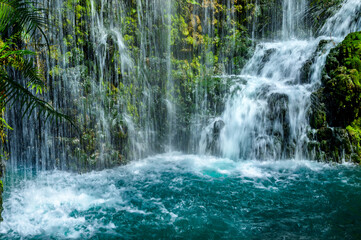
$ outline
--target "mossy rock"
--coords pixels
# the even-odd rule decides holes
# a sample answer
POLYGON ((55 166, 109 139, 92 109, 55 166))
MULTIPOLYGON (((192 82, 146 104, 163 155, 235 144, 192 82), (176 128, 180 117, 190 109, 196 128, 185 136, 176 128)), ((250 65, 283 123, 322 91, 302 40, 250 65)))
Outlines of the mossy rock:
POLYGON ((330 141, 324 140, 322 140, 320 144, 320 149, 326 153, 329 153, 331 149, 330 146, 330 144, 331 146, 330 141))
POLYGON ((324 91, 326 107, 328 110, 327 118, 330 125, 340 127, 346 127, 357 118, 359 117, 361 106, 361 73, 360 75, 361 67, 361 32, 357 32, 348 35, 343 42, 331 51, 326 61, 325 72, 322 79, 323 84, 325 88, 324 91))
POLYGON ((333 73, 333 77, 325 82, 325 94, 327 99, 326 104, 328 111, 328 119, 330 124, 334 126, 346 127, 348 125, 358 117, 360 113, 361 103, 361 87, 359 82, 360 78, 358 71, 354 69, 350 70, 343 66, 336 69, 333 73))
POLYGON ((319 128, 327 126, 326 125, 326 112, 318 109, 317 109, 311 113, 310 120, 310 126, 315 129, 319 129, 319 128))
POLYGON ((326 40, 324 39, 320 41, 317 47, 316 51, 317 53, 325 50, 326 45, 332 42, 330 41, 332 40, 326 40))
POLYGON ((317 139, 320 141, 324 141, 322 140, 328 141, 326 140, 331 140, 333 136, 333 132, 332 129, 326 127, 322 127, 322 128, 318 130, 317 135, 317 139))
POLYGON ((312 141, 308 143, 307 147, 309 152, 313 151, 314 150, 318 151, 320 147, 320 142, 316 141, 312 141))
POLYGON ((356 119, 351 125, 347 126, 346 130, 347 130, 352 145, 352 149, 354 154, 352 156, 352 161, 359 163, 360 163, 361 155, 361 118, 356 119), (356 157, 357 155, 358 157, 358 158, 356 157))
POLYGON ((341 65, 345 66, 349 69, 355 69, 359 71, 361 71, 361 60, 360 62, 361 54, 361 32, 356 32, 348 35, 342 43, 337 47, 341 50, 339 50, 338 59, 341 65))
POLYGON ((361 163, 361 159, 359 155, 355 153, 354 153, 352 154, 351 154, 350 158, 352 162, 360 164, 361 163))
MULTIPOLYGON (((316 153, 317 160, 322 160, 340 162, 344 159, 349 160, 356 163, 360 163, 361 155, 361 56, 361 32, 356 32, 348 35, 343 42, 331 50, 326 62, 322 78, 322 87, 311 95, 312 103, 309 115, 309 120, 311 128, 316 130, 316 140, 314 137, 309 140, 319 142, 319 149, 316 153)), ((310 149, 316 149, 314 142, 310 149)), ((318 46, 328 44, 324 42, 318 46)))

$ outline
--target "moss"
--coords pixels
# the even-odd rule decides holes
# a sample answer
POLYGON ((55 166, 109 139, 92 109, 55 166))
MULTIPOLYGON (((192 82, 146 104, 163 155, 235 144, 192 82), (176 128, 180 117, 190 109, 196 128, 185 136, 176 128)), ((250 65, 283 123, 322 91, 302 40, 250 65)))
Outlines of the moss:
POLYGON ((361 106, 361 77, 360 73, 361 69, 361 32, 357 32, 348 35, 343 42, 333 49, 327 59, 326 68, 326 73, 323 78, 323 82, 326 88, 325 87, 326 94, 328 94, 329 100, 333 100, 331 104, 333 104, 335 108, 341 108, 342 113, 347 114, 347 118, 339 124, 345 124, 346 127, 358 117, 358 111, 361 106))
POLYGON ((356 119, 351 125, 347 126, 347 128, 346 129, 350 137, 350 138, 353 148, 354 153, 352 157, 352 161, 359 163, 360 163, 361 155, 361 118, 356 119))
POLYGON ((328 140, 332 139, 333 135, 333 133, 332 129, 326 127, 322 127, 322 128, 318 130, 317 135, 317 139, 320 140, 328 140))
MULTIPOLYGON (((361 149, 360 145, 361 139, 361 122, 360 118, 361 100, 361 59, 361 32, 356 32, 348 35, 342 43, 338 45, 335 49, 331 51, 330 55, 327 60, 326 68, 328 71, 328 78, 324 78, 325 90, 326 91, 329 113, 328 120, 333 125, 344 127, 349 134, 353 150, 360 158, 361 154, 361 149)), ((355 160, 355 154, 353 158, 355 160)))
POLYGON ((313 94, 317 100, 312 108, 310 116, 310 124, 312 128, 317 129, 317 139, 320 143, 320 147, 326 160, 331 160, 339 162, 344 158, 349 159, 354 162, 360 163, 361 151, 361 73, 361 32, 356 32, 348 35, 343 42, 331 50, 327 58, 322 80, 323 86, 319 91, 313 94), (324 126, 329 126, 334 129, 328 128, 324 126))
POLYGON ((338 47, 340 49, 338 57, 340 64, 345 66, 349 69, 355 69, 359 71, 361 70, 359 63, 360 63, 361 51, 361 32, 356 32, 348 35, 345 39, 338 47))
POLYGON ((314 111, 311 115, 310 122, 311 127, 317 129, 321 128, 326 126, 326 112, 321 110, 316 110, 318 111, 314 111))
POLYGON ((336 48, 331 51, 327 59, 326 66, 326 71, 322 80, 325 87, 326 103, 328 111, 328 119, 330 124, 334 126, 345 127, 359 117, 361 106, 361 73, 360 75, 361 67, 361 32, 357 32, 348 35, 343 42, 339 44, 336 48))

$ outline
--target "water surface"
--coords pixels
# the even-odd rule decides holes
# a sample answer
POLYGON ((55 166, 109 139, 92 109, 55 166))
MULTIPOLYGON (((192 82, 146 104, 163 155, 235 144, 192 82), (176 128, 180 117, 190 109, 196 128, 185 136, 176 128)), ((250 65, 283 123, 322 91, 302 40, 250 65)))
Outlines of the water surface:
POLYGON ((60 171, 41 172, 33 175, 29 173, 7 174, 6 185, 13 185, 5 188, 3 220, 0 226, 1 239, 166 239, 361 239, 361 168, 353 165, 335 165, 306 161, 287 160, 281 161, 245 161, 237 162, 227 159, 204 156, 173 154, 155 156, 113 169, 79 175, 60 171))

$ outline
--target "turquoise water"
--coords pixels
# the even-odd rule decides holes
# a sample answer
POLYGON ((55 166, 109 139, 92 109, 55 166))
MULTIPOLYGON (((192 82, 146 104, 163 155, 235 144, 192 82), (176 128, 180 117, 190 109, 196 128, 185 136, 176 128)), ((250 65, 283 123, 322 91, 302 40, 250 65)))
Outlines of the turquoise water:
POLYGON ((16 176, 8 173, 6 183, 13 186, 5 188, 3 221, 0 225, 0 239, 198 239, 361 239, 361 168, 353 165, 333 165, 308 161, 248 161, 236 162, 226 159, 204 156, 170 154, 157 156, 133 162, 128 165, 113 169, 79 175, 60 171, 52 171, 35 174, 21 172, 16 176))

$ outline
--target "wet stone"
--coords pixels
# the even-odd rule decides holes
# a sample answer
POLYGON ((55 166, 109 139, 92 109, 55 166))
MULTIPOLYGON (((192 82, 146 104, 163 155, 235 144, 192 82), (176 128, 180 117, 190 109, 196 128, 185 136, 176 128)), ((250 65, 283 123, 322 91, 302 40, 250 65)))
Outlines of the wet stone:
POLYGON ((326 127, 322 127, 322 128, 318 130, 317 135, 317 139, 321 141, 322 140, 331 140, 333 136, 333 132, 331 128, 326 127))

